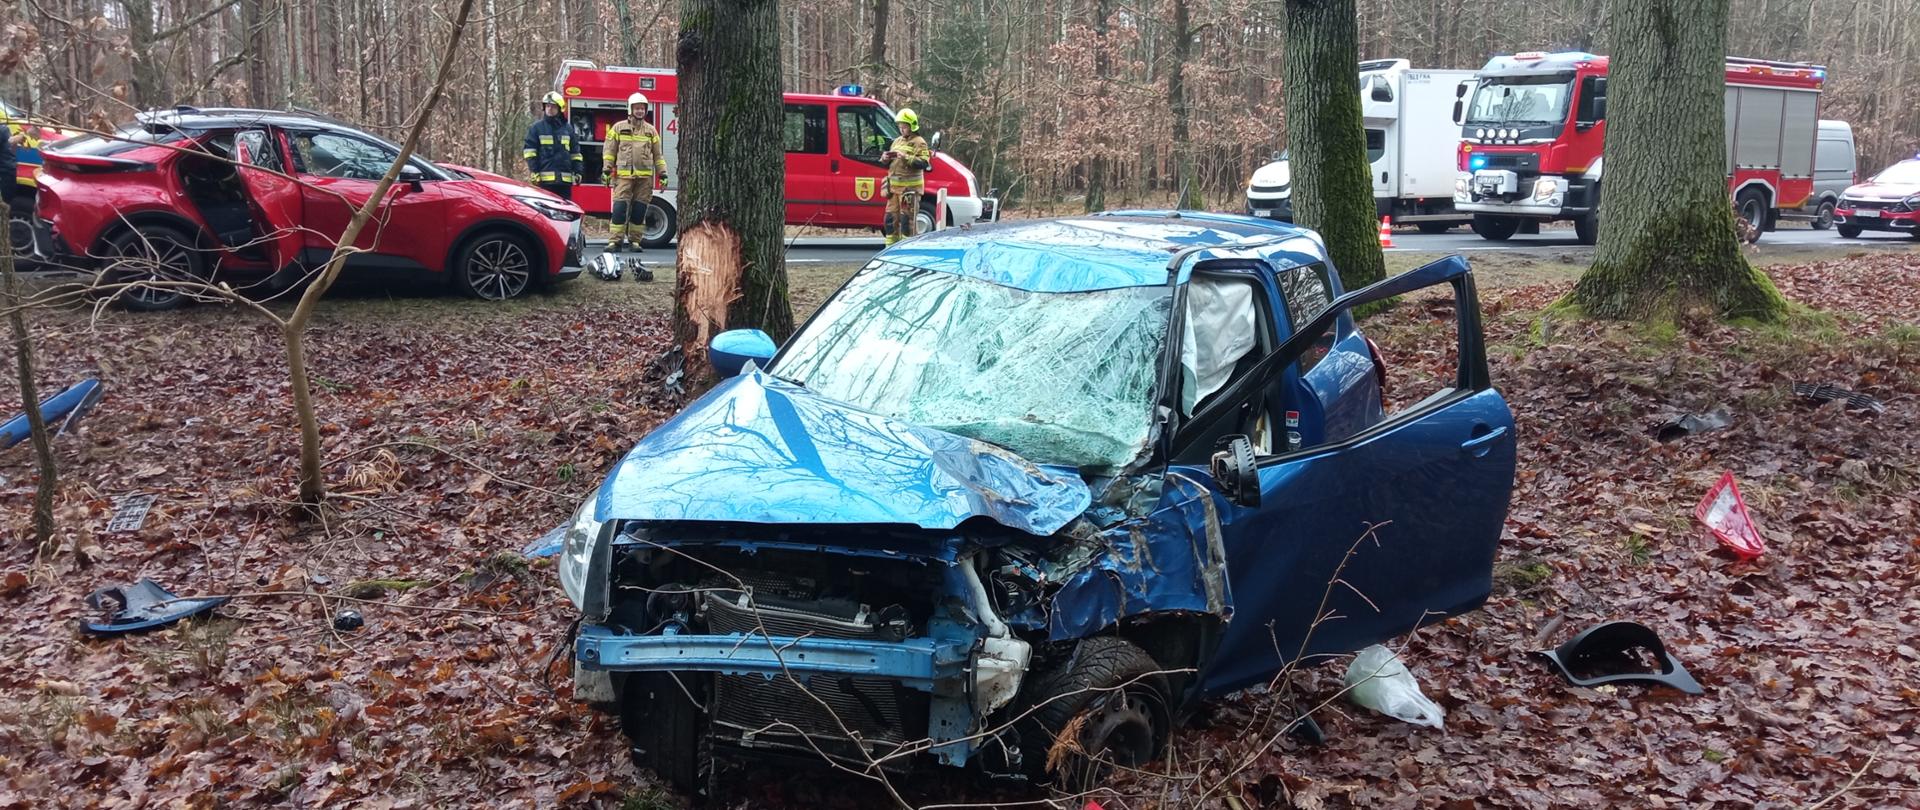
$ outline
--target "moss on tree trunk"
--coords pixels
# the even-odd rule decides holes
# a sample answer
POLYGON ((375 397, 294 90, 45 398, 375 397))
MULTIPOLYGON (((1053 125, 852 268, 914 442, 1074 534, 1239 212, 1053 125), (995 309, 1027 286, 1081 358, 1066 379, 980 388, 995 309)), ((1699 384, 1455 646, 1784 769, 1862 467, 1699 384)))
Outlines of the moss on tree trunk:
POLYGON ((1286 0, 1284 73, 1289 149, 1294 181, 1293 202, 1295 223, 1320 232, 1346 288, 1354 289, 1385 277, 1384 258, 1380 248, 1359 94, 1356 89, 1357 29, 1355 0, 1286 0))
POLYGON ((679 76, 679 212, 682 240, 677 269, 674 321, 676 340, 685 352, 690 378, 703 381, 711 375, 705 364, 706 341, 716 332, 738 328, 759 328, 783 342, 794 329, 784 265, 784 151, 780 140, 782 109, 778 4, 775 0, 681 0, 681 22, 677 53, 679 76))
POLYGON ((1609 32, 1614 43, 1609 76, 1605 173, 1601 191, 1601 224, 1594 262, 1565 301, 1592 317, 1642 320, 1668 318, 1704 311, 1723 318, 1774 320, 1785 314, 1785 301, 1768 278, 1748 263, 1740 247, 1725 174, 1724 61, 1728 0, 1613 0, 1609 32))

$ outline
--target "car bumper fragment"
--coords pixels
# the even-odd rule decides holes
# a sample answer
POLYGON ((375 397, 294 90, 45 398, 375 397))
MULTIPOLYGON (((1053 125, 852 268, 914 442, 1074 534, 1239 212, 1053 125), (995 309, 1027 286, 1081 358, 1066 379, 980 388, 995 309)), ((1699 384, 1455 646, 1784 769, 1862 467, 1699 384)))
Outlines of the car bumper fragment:
POLYGON ((576 659, 583 668, 632 672, 700 671, 727 674, 863 676, 889 678, 916 689, 931 691, 935 681, 963 676, 971 645, 965 641, 912 638, 897 642, 748 635, 626 635, 602 625, 583 625, 575 642, 576 659))

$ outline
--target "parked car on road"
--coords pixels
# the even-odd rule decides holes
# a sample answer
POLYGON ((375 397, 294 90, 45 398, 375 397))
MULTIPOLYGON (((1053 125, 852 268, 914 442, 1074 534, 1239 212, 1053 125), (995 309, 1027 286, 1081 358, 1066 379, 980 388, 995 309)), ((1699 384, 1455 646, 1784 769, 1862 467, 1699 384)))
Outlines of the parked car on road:
MULTIPOLYGON (((142 114, 111 136, 87 135, 46 148, 37 211, 49 241, 66 260, 105 268, 113 280, 241 278, 292 280, 327 260, 358 206, 368 201, 400 150, 394 144, 334 120, 305 112, 185 108, 142 114)), ((524 183, 483 178, 414 155, 361 235, 347 268, 444 279, 466 294, 489 300, 511 298, 539 285, 579 275, 584 241, 579 207, 524 183)), ((129 308, 149 310, 173 308, 188 299, 180 289, 133 287, 119 297, 129 308)))
POLYGON ((1842 238, 1855 238, 1865 231, 1881 231, 1903 233, 1920 237, 1916 224, 1920 222, 1920 157, 1901 161, 1883 170, 1864 183, 1847 188, 1835 212, 1836 229, 1842 238))
POLYGON ((568 522, 528 550, 556 555, 560 585, 582 614, 573 643, 576 698, 620 715, 638 760, 688 791, 708 786, 714 757, 794 755, 895 772, 928 762, 1080 785, 1098 777, 1100 761, 1135 766, 1160 757, 1172 728, 1204 697, 1266 682, 1290 660, 1349 652, 1483 603, 1516 469, 1513 417, 1489 378, 1472 273, 1456 256, 1348 293, 1316 233, 1249 217, 1192 213, 1124 212, 938 231, 885 250, 849 281, 782 347, 751 329, 716 335, 709 356, 724 381, 638 442, 568 522), (1382 398, 1385 362, 1349 314, 1354 307, 1433 286, 1450 288, 1459 348, 1445 379, 1392 399, 1416 404, 1389 413, 1382 398))

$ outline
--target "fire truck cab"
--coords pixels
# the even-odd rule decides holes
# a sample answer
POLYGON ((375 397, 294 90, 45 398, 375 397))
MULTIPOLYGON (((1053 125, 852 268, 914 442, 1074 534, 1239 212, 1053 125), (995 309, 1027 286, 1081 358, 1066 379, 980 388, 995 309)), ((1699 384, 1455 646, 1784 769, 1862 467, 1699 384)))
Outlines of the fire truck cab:
MULTIPOLYGON (((1605 136, 1608 58, 1581 52, 1559 53, 1529 52, 1493 58, 1475 77, 1474 85, 1462 83, 1456 92, 1463 122, 1454 195, 1455 209, 1474 215, 1473 229, 1484 238, 1499 241, 1544 222, 1572 220, 1580 243, 1593 245, 1598 231, 1605 136)), ((1800 208, 1812 195, 1819 98, 1826 70, 1818 65, 1727 58, 1725 165, 1736 213, 1761 230, 1771 230, 1782 212, 1800 208)))
MULTIPOLYGON (((881 229, 885 211, 883 188, 886 169, 880 158, 898 134, 892 110, 877 100, 864 96, 856 85, 831 94, 785 93, 782 130, 766 136, 782 138, 786 155, 785 193, 787 225, 881 229)), ((644 226, 643 243, 651 248, 671 244, 677 231, 678 148, 679 140, 677 77, 672 69, 599 66, 587 60, 566 60, 557 75, 553 86, 568 99, 568 115, 584 156, 584 176, 574 189, 573 200, 592 216, 609 216, 612 190, 602 176, 604 139, 608 128, 627 116, 626 98, 634 92, 644 93, 652 104, 651 122, 659 130, 667 164, 668 189, 655 195, 644 226)), ((927 173, 918 231, 997 220, 998 201, 982 190, 973 174, 952 156, 937 151, 937 138, 929 136, 936 147, 933 165, 927 173)))

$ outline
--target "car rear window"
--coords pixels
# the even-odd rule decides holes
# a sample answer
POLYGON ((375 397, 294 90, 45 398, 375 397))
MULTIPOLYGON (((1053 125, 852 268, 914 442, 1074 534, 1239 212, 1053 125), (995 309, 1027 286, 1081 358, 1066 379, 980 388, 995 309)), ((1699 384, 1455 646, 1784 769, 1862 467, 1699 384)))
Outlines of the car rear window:
POLYGON ((111 136, 89 134, 57 144, 57 150, 65 154, 104 157, 113 156, 151 145, 173 144, 188 138, 187 134, 171 127, 156 125, 129 124, 120 128, 111 136))

